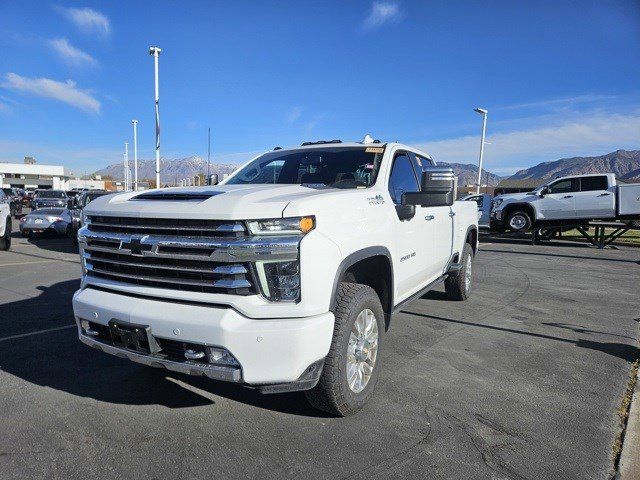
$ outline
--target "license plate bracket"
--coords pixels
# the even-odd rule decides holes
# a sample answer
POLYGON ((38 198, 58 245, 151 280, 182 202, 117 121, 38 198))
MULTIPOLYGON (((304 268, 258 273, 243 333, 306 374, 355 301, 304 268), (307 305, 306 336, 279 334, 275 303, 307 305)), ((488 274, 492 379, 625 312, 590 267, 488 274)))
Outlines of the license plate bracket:
POLYGON ((108 323, 109 331, 113 345, 122 348, 140 353, 149 354, 157 354, 161 349, 159 345, 151 333, 151 328, 147 325, 143 325, 126 322, 116 319, 111 319, 108 323))

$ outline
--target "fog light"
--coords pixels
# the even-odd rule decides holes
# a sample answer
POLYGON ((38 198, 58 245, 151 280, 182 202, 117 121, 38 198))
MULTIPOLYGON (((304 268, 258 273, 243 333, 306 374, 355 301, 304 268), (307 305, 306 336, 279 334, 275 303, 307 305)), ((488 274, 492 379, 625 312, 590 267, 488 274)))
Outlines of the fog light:
POLYGON ((86 320, 81 320, 80 323, 82 330, 86 333, 89 329, 90 331, 90 323, 86 320))
POLYGON ((212 364, 229 365, 234 366, 238 366, 239 364, 232 354, 226 350, 221 348, 215 347, 206 347, 207 358, 208 362, 212 364))

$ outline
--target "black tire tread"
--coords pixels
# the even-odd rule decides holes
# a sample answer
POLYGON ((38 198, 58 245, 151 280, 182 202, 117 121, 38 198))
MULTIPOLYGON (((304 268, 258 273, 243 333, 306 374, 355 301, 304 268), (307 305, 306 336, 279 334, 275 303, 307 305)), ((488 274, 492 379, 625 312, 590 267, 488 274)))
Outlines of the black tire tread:
POLYGON ((468 298, 468 294, 465 289, 464 282, 465 274, 466 256, 471 255, 473 261, 473 251, 472 246, 467 242, 463 248, 460 262, 462 262, 463 268, 455 272, 449 274, 445 280, 445 291, 448 298, 452 300, 463 301, 468 298))
POLYGON ((312 406, 328 413, 339 416, 347 416, 356 412, 361 408, 352 406, 342 394, 341 387, 343 380, 340 375, 342 358, 342 350, 344 346, 341 342, 340 331, 344 323, 351 320, 350 315, 352 306, 357 303, 358 297, 372 295, 379 300, 374 290, 366 285, 354 283, 342 282, 338 287, 336 298, 336 306, 334 310, 335 320, 334 333, 328 355, 325 360, 322 374, 318 383, 314 388, 305 392, 307 399, 312 406))

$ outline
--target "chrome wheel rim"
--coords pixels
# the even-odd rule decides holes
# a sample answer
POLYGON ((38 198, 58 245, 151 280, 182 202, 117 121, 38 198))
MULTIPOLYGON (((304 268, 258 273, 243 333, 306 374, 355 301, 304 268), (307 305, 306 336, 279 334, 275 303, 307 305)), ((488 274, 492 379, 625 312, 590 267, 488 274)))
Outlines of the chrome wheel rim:
POLYGON ((471 255, 468 255, 466 259, 465 266, 465 290, 467 293, 470 289, 472 280, 472 264, 471 255))
POLYGON ((347 355, 347 367, 346 371, 349 388, 355 393, 361 392, 367 385, 371 379, 377 356, 379 336, 377 321, 373 312, 369 309, 363 309, 358 315, 352 327, 348 344, 347 355))
POLYGON ((509 223, 511 228, 518 230, 523 229, 526 225, 527 222, 524 216, 520 215, 516 215, 511 218, 509 223))

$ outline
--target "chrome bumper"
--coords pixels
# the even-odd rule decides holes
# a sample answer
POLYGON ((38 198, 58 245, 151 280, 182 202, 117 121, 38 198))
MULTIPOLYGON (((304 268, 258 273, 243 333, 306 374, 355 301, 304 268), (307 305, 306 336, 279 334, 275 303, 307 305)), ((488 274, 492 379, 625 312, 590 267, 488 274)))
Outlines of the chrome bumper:
POLYGON ((142 354, 109 345, 79 332, 79 337, 80 341, 89 346, 97 349, 109 354, 124 358, 148 366, 166 369, 170 371, 196 376, 205 376, 211 379, 229 382, 242 383, 241 369, 237 368, 214 365, 200 365, 184 362, 184 363, 167 360, 151 355, 142 354))

